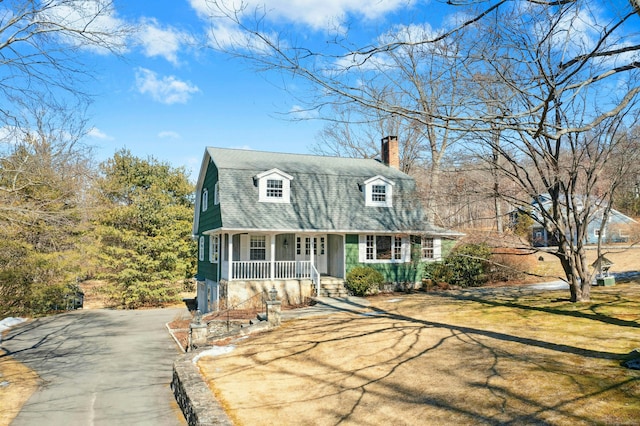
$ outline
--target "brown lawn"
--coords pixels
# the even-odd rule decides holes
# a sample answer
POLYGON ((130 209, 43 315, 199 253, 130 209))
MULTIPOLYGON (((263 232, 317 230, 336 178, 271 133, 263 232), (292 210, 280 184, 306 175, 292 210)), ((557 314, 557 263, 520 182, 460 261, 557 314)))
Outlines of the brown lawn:
POLYGON ((7 356, 4 351, 0 350, 0 426, 8 426, 19 412, 21 407, 38 387, 38 376, 30 369, 7 356))
POLYGON ((236 424, 392 425, 441 424, 543 424, 566 425, 608 424, 625 425, 637 424, 640 417, 640 371, 623 368, 620 364, 631 350, 640 346, 640 282, 593 288, 593 303, 575 305, 567 302, 568 292, 537 293, 498 289, 470 292, 419 293, 408 295, 380 296, 372 299, 372 309, 364 313, 349 313, 291 321, 276 330, 236 342, 236 349, 228 355, 202 358, 199 365, 211 388, 236 424))

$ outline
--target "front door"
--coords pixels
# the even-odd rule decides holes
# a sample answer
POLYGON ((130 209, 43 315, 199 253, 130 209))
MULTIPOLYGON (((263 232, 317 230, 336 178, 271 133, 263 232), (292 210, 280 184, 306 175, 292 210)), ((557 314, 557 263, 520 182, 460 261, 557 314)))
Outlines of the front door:
POLYGON ((296 235, 296 260, 301 261, 307 261, 311 260, 311 246, 312 240, 314 245, 314 265, 320 274, 327 274, 327 253, 326 249, 327 245, 327 240, 326 235, 319 235, 313 237, 296 235))

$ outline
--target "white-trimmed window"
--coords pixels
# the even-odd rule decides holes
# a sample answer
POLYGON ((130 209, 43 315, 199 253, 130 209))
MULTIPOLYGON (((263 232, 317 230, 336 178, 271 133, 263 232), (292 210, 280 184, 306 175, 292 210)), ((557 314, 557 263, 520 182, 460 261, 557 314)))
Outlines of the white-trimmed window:
POLYGON ((199 256, 199 261, 204 261, 205 257, 205 238, 204 236, 200 236, 199 239, 199 246, 198 250, 199 256))
POLYGON ((209 261, 212 263, 218 263, 220 242, 218 233, 217 235, 213 235, 209 236, 209 261))
POLYGON ((372 201, 375 202, 386 203, 386 192, 387 186, 385 185, 372 185, 372 191, 371 193, 372 197, 372 201))
POLYGON ((217 182, 214 187, 214 205, 218 205, 220 202, 219 187, 219 183, 217 182))
POLYGON ((201 201, 201 210, 204 211, 202 212, 207 211, 208 205, 208 190, 209 189, 205 188, 202 190, 201 201))
POLYGON ((421 237, 421 259, 429 261, 430 260, 441 260, 441 239, 437 238, 427 237, 421 237))
POLYGON ((257 236, 253 235, 250 237, 249 258, 251 260, 266 260, 266 236, 257 236))
POLYGON ((291 181, 294 177, 277 169, 271 169, 255 176, 258 186, 260 202, 281 203, 290 203, 291 187, 291 181))
POLYGON ((365 206, 372 207, 393 207, 393 186, 396 184, 383 176, 375 176, 365 181, 364 186, 365 206))
POLYGON ((283 199, 283 179, 267 179, 266 186, 266 197, 270 199, 283 199))
POLYGON ((389 235, 360 235, 359 254, 360 262, 367 263, 398 263, 410 261, 409 239, 405 237, 389 235))

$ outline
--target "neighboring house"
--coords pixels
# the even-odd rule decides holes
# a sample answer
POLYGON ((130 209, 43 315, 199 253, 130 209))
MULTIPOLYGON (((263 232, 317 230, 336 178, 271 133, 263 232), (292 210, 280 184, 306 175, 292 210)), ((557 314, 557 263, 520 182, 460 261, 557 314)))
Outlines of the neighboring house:
MULTIPOLYGON (((631 227, 637 223, 635 220, 612 208, 608 215, 607 222, 603 228, 601 241, 604 243, 613 243, 628 242, 630 233, 631 227)), ((538 204, 535 200, 532 204, 532 215, 535 223, 531 226, 532 238, 532 244, 537 247, 543 247, 554 246, 558 244, 556 236, 548 232, 543 225, 538 204)), ((599 235, 600 235, 603 216, 605 206, 601 206, 594 211, 591 222, 588 224, 586 242, 588 244, 597 244, 599 235)), ((551 201, 548 195, 543 194, 539 197, 544 209, 551 209, 551 201)))
POLYGON ((197 184, 193 234, 198 241, 198 308, 203 312, 218 309, 218 301, 224 299, 229 304, 236 305, 275 287, 286 303, 300 303, 306 298, 325 293, 323 288, 338 281, 341 285, 349 270, 358 265, 368 265, 380 271, 389 283, 420 282, 423 263, 439 260, 461 234, 433 226, 425 222, 423 211, 415 192, 415 182, 411 177, 399 171, 398 144, 396 137, 386 137, 382 141, 383 162, 371 159, 358 159, 213 148, 206 148, 197 184))

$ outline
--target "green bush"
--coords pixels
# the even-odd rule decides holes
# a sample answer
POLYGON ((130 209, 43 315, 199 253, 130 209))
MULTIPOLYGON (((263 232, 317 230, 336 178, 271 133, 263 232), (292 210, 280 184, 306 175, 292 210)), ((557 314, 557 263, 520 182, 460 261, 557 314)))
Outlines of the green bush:
POLYGON ((347 289, 357 296, 362 296, 366 294, 374 287, 384 283, 384 278, 380 272, 370 267, 359 266, 352 269, 347 275, 345 283, 347 289))
POLYGON ((491 249, 484 244, 465 244, 455 248, 443 262, 427 265, 424 276, 437 282, 445 282, 452 285, 463 287, 473 287, 480 286, 487 281, 487 274, 491 253, 491 249))

